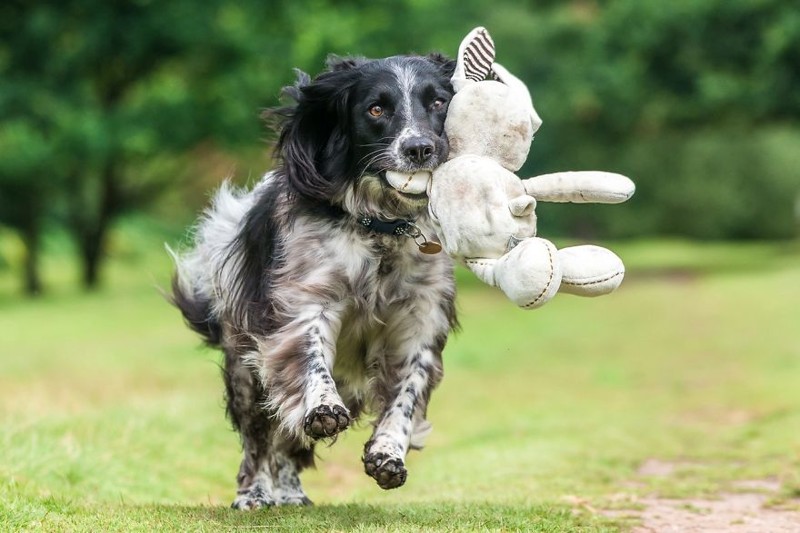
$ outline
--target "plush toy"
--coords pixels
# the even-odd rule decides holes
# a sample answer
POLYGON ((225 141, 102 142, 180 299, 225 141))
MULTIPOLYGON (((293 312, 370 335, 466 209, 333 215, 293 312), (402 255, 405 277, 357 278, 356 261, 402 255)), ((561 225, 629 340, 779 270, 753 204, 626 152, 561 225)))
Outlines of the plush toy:
POLYGON ((463 263, 487 284, 498 287, 516 304, 525 309, 541 307, 559 291, 584 296, 596 296, 610 293, 618 287, 624 275, 624 264, 614 253, 600 246, 582 245, 559 250, 549 241, 536 236, 536 201, 588 203, 620 203, 632 197, 634 184, 623 175, 601 172, 562 172, 521 180, 514 174, 525 163, 533 136, 541 123, 525 85, 494 60, 494 44, 485 28, 476 28, 462 41, 452 82, 456 93, 449 105, 445 126, 450 145, 450 159, 434 171, 429 184, 429 210, 446 253, 463 263))

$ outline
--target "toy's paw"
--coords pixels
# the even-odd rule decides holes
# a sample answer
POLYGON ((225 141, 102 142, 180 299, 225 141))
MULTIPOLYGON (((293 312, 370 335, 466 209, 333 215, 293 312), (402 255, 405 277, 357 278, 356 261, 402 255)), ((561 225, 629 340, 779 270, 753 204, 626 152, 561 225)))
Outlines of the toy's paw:
POLYGON ((563 274, 560 291, 571 294, 590 297, 608 294, 617 289, 624 278, 625 270, 622 260, 615 254, 606 248, 590 245, 582 245, 562 249, 558 252, 563 274))
POLYGON ((431 172, 427 171, 418 171, 414 173, 403 173, 392 171, 386 171, 385 175, 387 181, 392 187, 401 192, 409 194, 422 194, 426 193, 429 187, 431 178, 431 172))
POLYGON ((333 405, 331 406, 322 404, 312 409, 306 414, 304 422, 304 430, 307 435, 314 439, 320 439, 334 436, 343 431, 350 425, 350 418, 346 409, 339 405, 333 405))
POLYGON ((551 242, 537 237, 522 239, 510 252, 497 261, 494 271, 496 283, 504 292, 507 297, 523 309, 535 309, 542 306, 554 296, 558 290, 561 283, 561 271, 557 250, 551 242))
POLYGON ((368 453, 363 458, 366 473, 375 479, 380 487, 387 490, 399 487, 405 483, 407 476, 407 471, 402 460, 397 458, 393 458, 383 453, 368 453))

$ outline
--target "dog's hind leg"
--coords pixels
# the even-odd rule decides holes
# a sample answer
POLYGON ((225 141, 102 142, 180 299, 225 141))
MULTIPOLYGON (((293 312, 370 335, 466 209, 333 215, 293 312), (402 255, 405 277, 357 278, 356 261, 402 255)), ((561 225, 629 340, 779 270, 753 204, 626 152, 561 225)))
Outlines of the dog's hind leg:
POLYGON ((240 434, 243 451, 243 457, 237 477, 238 489, 232 507, 239 509, 251 509, 276 505, 273 482, 268 463, 270 451, 270 432, 272 423, 268 414, 260 404, 264 396, 264 392, 257 379, 249 368, 242 364, 242 354, 246 352, 246 347, 234 346, 224 346, 225 362, 223 373, 226 391, 227 412, 233 426, 240 434))
POLYGON ((235 429, 240 433, 243 451, 243 457, 237 477, 238 489, 232 507, 245 510, 276 505, 293 504, 307 505, 311 503, 303 492, 298 475, 302 468, 313 464, 313 448, 294 443, 281 434, 264 405, 265 393, 258 378, 242 361, 242 354, 248 352, 240 347, 226 346, 224 374, 228 415, 235 429))
POLYGON ((272 436, 273 452, 269 457, 270 468, 273 478, 274 495, 277 505, 312 505, 311 501, 304 492, 299 477, 300 471, 306 467, 313 466, 313 445, 309 448, 303 446, 296 442, 286 440, 285 434, 275 431, 272 436))

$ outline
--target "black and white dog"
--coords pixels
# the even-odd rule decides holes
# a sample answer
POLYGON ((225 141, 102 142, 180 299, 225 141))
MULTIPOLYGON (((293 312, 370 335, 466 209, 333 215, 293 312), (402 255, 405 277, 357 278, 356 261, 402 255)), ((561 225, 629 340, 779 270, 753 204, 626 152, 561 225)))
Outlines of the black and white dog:
POLYGON ((337 436, 363 412, 375 416, 374 430, 363 451, 365 470, 384 489, 399 487, 406 481, 404 459, 408 449, 420 447, 431 426, 426 420, 427 402, 442 375, 441 354, 449 333, 455 328, 453 264, 444 254, 421 254, 419 242, 435 233, 428 218, 426 191, 405 185, 447 160, 448 146, 443 130, 448 103, 454 93, 450 81, 455 63, 441 56, 395 56, 385 59, 337 58, 329 61, 328 70, 312 80, 299 72, 297 84, 284 90, 295 104, 270 112, 278 122, 280 166, 247 192, 223 186, 197 226, 194 247, 178 257, 172 297, 190 326, 223 351, 228 416, 241 435, 244 455, 238 475, 238 492, 232 506, 243 509, 285 504, 309 504, 297 474, 313 462, 314 441, 337 436))

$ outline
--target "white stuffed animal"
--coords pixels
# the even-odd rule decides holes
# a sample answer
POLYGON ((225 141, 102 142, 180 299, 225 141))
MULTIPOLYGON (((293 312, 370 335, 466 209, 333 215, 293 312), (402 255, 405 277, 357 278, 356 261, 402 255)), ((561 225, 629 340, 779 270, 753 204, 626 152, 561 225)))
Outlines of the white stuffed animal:
POLYGON ((558 249, 548 240, 536 237, 536 201, 618 203, 631 197, 635 188, 631 180, 618 174, 591 171, 554 173, 521 180, 514 174, 525 163, 533 136, 541 123, 525 85, 494 60, 494 44, 485 28, 476 28, 462 41, 452 82, 456 93, 449 105, 445 126, 450 145, 450 159, 434 171, 429 184, 429 210, 446 253, 463 263, 487 284, 498 287, 516 304, 525 309, 541 307, 559 291, 585 296, 608 294, 618 287, 624 275, 624 264, 614 253, 602 247, 587 245, 558 249))

